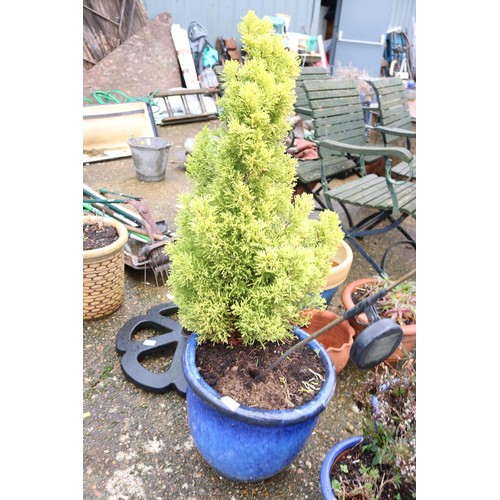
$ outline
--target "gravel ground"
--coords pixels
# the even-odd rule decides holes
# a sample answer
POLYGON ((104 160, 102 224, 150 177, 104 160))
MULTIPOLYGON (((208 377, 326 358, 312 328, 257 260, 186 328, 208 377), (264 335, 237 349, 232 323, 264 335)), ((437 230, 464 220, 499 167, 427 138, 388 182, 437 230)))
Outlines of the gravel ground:
MULTIPOLYGON (((185 398, 174 389, 160 394, 144 390, 125 378, 115 346, 117 332, 130 319, 144 314, 152 307, 169 302, 166 287, 156 285, 153 274, 127 268, 125 300, 119 310, 105 318, 83 322, 83 499, 103 498, 110 500, 133 499, 272 499, 321 499, 319 476, 322 460, 330 448, 341 439, 360 432, 359 420, 350 390, 370 373, 359 370, 350 362, 338 377, 335 395, 319 419, 317 427, 304 448, 288 469, 268 480, 255 483, 237 483, 222 478, 206 463, 195 447, 188 428, 185 398)), ((136 179, 132 158, 126 158, 83 165, 83 182, 94 189, 105 188, 122 193, 144 197, 155 219, 162 220, 173 230, 177 195, 190 187, 183 168, 184 141, 205 126, 216 126, 217 121, 158 127, 159 135, 173 141, 165 181, 149 183, 136 179)), ((386 270, 391 277, 397 278, 415 268, 415 250, 399 245, 388 261, 386 270)), ((368 275, 373 277, 374 271, 356 251, 348 281, 368 275)), ((384 247, 400 238, 396 235, 385 235, 365 242, 380 262, 384 247)), ((341 286, 329 307, 335 312, 343 313, 340 301, 341 286)), ((414 236, 416 231, 414 221, 408 221, 404 227, 414 236)), ((157 359, 148 369, 153 371, 155 364, 168 363, 168 359, 157 359)))

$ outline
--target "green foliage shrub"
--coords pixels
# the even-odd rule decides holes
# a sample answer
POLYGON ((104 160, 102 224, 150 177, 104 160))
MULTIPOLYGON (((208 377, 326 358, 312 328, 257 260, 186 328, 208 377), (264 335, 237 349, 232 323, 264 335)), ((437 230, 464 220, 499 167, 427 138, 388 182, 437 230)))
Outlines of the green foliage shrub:
POLYGON ((193 191, 179 196, 180 207, 176 220, 177 240, 165 248, 172 261, 168 282, 179 310, 179 319, 185 328, 198 333, 200 342, 228 343, 232 339, 238 339, 245 345, 282 340, 292 335, 291 326, 299 319, 302 308, 325 308, 320 293, 330 269, 330 259, 342 242, 343 235, 337 213, 324 210, 317 220, 309 217, 314 208, 312 195, 294 196, 296 160, 285 152, 284 140, 290 128, 289 120, 295 99, 295 80, 300 69, 297 57, 283 47, 280 36, 273 34, 271 22, 257 17, 253 11, 249 11, 238 27, 247 56, 242 66, 236 61, 227 61, 224 67, 225 92, 218 102, 221 123, 214 129, 206 127, 196 135, 192 153, 186 163, 187 176, 192 181, 193 191))

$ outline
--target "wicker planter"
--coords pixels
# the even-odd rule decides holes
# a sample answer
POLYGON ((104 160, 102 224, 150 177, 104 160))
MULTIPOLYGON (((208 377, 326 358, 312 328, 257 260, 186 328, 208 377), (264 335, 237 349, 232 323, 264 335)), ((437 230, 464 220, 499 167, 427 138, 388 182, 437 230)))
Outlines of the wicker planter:
MULTIPOLYGON (((113 219, 104 219, 103 224, 113 226, 117 229, 119 237, 114 243, 102 248, 83 251, 83 319, 86 320, 99 318, 110 314, 118 309, 123 302, 125 290, 124 247, 128 239, 128 232, 123 224, 113 219)), ((83 216, 83 223, 94 223, 102 219, 96 216, 83 216)))

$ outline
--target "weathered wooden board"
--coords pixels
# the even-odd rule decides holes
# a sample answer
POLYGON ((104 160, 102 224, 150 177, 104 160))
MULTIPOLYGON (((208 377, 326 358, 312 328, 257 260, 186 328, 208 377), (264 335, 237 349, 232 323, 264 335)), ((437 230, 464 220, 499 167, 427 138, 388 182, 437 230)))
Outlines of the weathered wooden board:
POLYGON ((135 0, 131 2, 127 0, 83 0, 83 67, 86 71, 96 64, 149 22, 142 0, 135 0))
POLYGON ((179 63, 181 68, 186 88, 189 89, 201 89, 198 79, 198 77, 194 63, 189 39, 187 31, 178 24, 174 24, 171 29, 172 36, 179 63))

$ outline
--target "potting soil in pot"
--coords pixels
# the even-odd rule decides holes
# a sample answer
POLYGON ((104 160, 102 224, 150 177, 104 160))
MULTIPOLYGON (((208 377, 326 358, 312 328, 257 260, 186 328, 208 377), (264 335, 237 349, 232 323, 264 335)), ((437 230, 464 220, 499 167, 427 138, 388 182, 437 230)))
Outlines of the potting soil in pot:
POLYGON ((264 349, 260 346, 251 347, 235 346, 230 349, 225 345, 199 345, 197 352, 197 366, 205 381, 221 394, 229 396, 247 406, 273 410, 288 409, 300 406, 312 400, 322 386, 325 372, 325 368, 319 357, 311 349, 305 348, 299 349, 288 356, 273 370, 261 380, 256 379, 258 372, 257 367, 268 367, 296 342, 293 338, 281 343, 271 343, 264 349))
POLYGON ((101 225, 97 223, 83 223, 83 250, 91 250, 106 247, 118 239, 118 233, 115 227, 106 225, 101 225))

